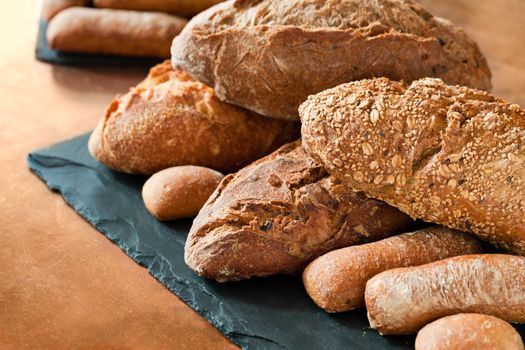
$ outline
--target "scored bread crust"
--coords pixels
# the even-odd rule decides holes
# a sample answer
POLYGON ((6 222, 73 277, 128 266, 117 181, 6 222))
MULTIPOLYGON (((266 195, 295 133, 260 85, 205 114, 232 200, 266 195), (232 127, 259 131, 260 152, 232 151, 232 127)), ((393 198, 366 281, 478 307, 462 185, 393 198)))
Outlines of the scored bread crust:
POLYGON ((218 98, 270 117, 285 119, 298 119, 297 108, 310 95, 345 82, 380 76, 409 81, 429 76, 441 78, 449 83, 469 86, 482 89, 490 89, 491 74, 486 61, 475 42, 461 30, 442 18, 434 17, 413 0, 335 0, 331 1, 319 0, 236 0, 219 4, 193 18, 181 34, 174 39, 172 47, 172 61, 175 67, 183 68, 197 79, 215 88, 218 98))
POLYGON ((298 126, 294 123, 266 118, 218 100, 213 90, 205 85, 195 81, 183 71, 173 69, 168 60, 152 69, 146 79, 123 96, 119 96, 111 102, 104 116, 91 136, 89 143, 90 153, 98 160, 112 169, 129 173, 151 174, 169 167, 181 165, 198 165, 229 173, 271 152, 283 144, 298 138, 298 126))
POLYGON ((525 111, 517 105, 508 103, 485 92, 467 88, 447 85, 438 79, 427 78, 408 84, 380 78, 344 84, 311 97, 300 108, 302 123, 303 145, 309 154, 322 163, 332 175, 344 181, 356 190, 365 192, 370 197, 383 200, 414 217, 474 234, 517 253, 525 254, 525 150, 525 111))
POLYGON ((411 220, 399 211, 381 202, 369 199, 363 195, 355 192, 330 177, 322 167, 307 156, 297 142, 286 145, 268 156, 225 178, 201 210, 194 222, 187 239, 185 250, 185 262, 200 275, 221 281, 236 280, 275 274, 287 274, 299 272, 312 259, 333 249, 376 240, 402 232, 411 224, 411 220))

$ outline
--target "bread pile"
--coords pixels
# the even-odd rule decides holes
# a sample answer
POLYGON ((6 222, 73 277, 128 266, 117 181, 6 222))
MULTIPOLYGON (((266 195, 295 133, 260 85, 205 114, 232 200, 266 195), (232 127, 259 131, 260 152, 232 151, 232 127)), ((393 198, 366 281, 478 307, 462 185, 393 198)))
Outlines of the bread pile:
POLYGON ((49 23, 46 35, 49 47, 60 52, 127 56, 169 58, 171 41, 175 35, 179 34, 188 21, 185 17, 190 17, 221 1, 219 0, 43 0, 42 18, 49 23))
MULTIPOLYGON (((182 200, 180 196, 193 196, 196 182, 187 180, 189 169, 175 168, 150 180, 143 195, 153 214, 162 219, 157 210, 192 202, 188 215, 195 212, 195 202, 202 206, 188 235, 184 261, 199 275, 225 282, 260 276, 303 273, 304 287, 315 303, 328 312, 341 312, 366 305, 371 326, 383 334, 412 334, 428 324, 420 333, 416 346, 422 349, 441 349, 440 344, 458 344, 456 348, 495 348, 524 349, 520 337, 506 322, 525 322, 525 256, 525 190, 525 110, 489 94, 491 74, 486 61, 475 42, 445 19, 434 17, 413 0, 238 0, 219 3, 194 17, 172 43, 172 60, 152 69, 146 80, 112 102, 89 142, 92 155, 110 168, 131 173, 150 174, 172 166, 205 166, 227 174, 204 204, 201 193, 196 201, 182 200), (478 238, 505 249, 508 254, 483 254, 478 238), (411 219, 423 219, 428 225, 417 230, 411 219), (476 332, 477 338, 462 337, 460 332, 476 332), (301 140, 296 140, 297 121, 301 122, 301 140)), ((204 187, 209 191, 218 175, 202 170, 204 187)))

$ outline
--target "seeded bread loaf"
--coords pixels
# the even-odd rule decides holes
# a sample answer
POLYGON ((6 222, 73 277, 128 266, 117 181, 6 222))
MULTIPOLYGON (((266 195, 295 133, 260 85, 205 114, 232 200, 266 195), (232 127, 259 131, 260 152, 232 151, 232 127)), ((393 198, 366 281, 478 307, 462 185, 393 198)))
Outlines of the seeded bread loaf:
POLYGON ((91 136, 89 143, 89 149, 94 158, 112 169, 129 173, 152 174, 166 168, 181 165, 198 165, 211 168, 226 173, 234 171, 271 152, 283 144, 299 137, 296 123, 266 118, 218 100, 213 90, 205 85, 195 81, 183 71, 171 69, 171 64, 167 61, 151 69, 146 79, 123 96, 118 97, 110 103, 104 116, 91 136))
POLYGON ((330 177, 322 167, 307 156, 296 141, 284 146, 272 154, 225 178, 197 216, 189 233, 185 249, 185 262, 200 275, 222 281, 246 279, 251 277, 300 272, 310 260, 333 249, 376 240, 405 231, 411 222, 408 217, 397 210, 381 202, 369 199, 363 195, 355 192, 330 177))
POLYGON ((484 92, 464 87, 450 86, 437 79, 427 78, 407 84, 382 78, 345 84, 311 97, 300 108, 302 123, 303 145, 309 154, 324 165, 330 173, 358 191, 362 191, 370 197, 385 201, 414 217, 474 234, 517 253, 525 254, 525 154, 525 111, 518 106, 504 101, 484 92))
POLYGON ((208 8, 209 7, 222 1, 223 0, 93 0, 95 7, 121 9, 141 11, 153 11, 173 13, 174 14, 184 16, 192 16, 208 8))
POLYGON ((463 31, 443 19, 432 16, 414 0, 288 0, 238 0, 221 3, 193 18, 183 32, 173 41, 172 58, 174 66, 185 70, 198 80, 214 87, 219 98, 270 117, 298 120, 297 108, 310 95, 349 81, 380 76, 409 81, 429 76, 441 78, 451 84, 459 84, 489 90, 491 75, 485 59, 478 47, 463 31))
POLYGON ((157 57, 169 57, 171 42, 187 23, 185 19, 163 13, 129 11, 123 10, 97 9, 82 7, 71 7, 60 12, 50 21, 46 34, 49 47, 55 50, 72 53, 85 53, 124 56, 157 57))

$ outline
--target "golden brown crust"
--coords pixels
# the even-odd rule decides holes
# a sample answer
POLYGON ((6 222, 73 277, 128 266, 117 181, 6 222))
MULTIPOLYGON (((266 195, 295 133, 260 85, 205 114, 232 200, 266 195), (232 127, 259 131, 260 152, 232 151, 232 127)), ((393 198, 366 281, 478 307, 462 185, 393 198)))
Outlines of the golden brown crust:
POLYGON ((166 12, 183 16, 192 16, 222 1, 223 0, 93 0, 95 7, 132 10, 141 11, 149 11, 166 12))
POLYGON ((481 253, 481 246, 475 238, 466 234, 443 227, 432 227, 413 232, 387 238, 377 242, 334 250, 316 259, 308 265, 303 274, 303 280, 305 288, 309 295, 316 304, 328 312, 341 312, 364 306, 364 294, 366 282, 371 278, 381 272, 394 268, 401 267, 416 266, 459 255, 481 253))
POLYGON ((286 274, 298 272, 312 259, 333 249, 379 239, 404 231, 411 222, 405 215, 383 203, 365 198, 330 178, 322 167, 306 156, 297 141, 284 146, 276 152, 225 178, 197 216, 188 236, 185 252, 185 262, 201 276, 222 281, 243 279, 282 273, 286 274))
POLYGON ((64 52, 102 54, 130 56, 169 57, 171 41, 183 28, 188 23, 185 19, 162 13, 152 13, 129 11, 72 7, 62 11, 50 21, 47 31, 47 38, 50 48, 64 52))
POLYGON ((437 79, 422 79, 409 85, 381 78, 345 84, 313 96, 301 106, 300 112, 303 123, 303 147, 316 159, 320 160, 331 174, 343 180, 356 190, 365 192, 368 196, 385 201, 414 217, 475 234, 500 246, 521 254, 525 254, 525 159, 525 111, 518 106, 503 101, 487 93, 464 87, 449 86, 437 79))
POLYGON ((87 0, 43 0, 42 9, 42 16, 46 21, 50 21, 54 16, 63 10, 67 8, 74 7, 79 7, 86 6, 89 1, 87 0))
POLYGON ((143 187, 142 192, 144 203, 149 212, 158 219, 162 221, 174 220, 184 218, 195 217, 204 204, 217 187, 224 176, 220 173, 214 170, 208 168, 195 166, 180 166, 166 169, 155 174, 147 180, 143 187))
POLYGON ((415 344, 415 350, 496 350, 524 350, 524 345, 518 332, 508 323, 493 316, 477 314, 458 314, 442 318, 427 325, 419 331, 415 344))
POLYGON ((429 76, 438 77, 452 84, 458 84, 489 90, 491 74, 485 59, 476 44, 461 30, 443 19, 434 17, 413 0, 382 0, 378 1, 356 0, 284 0, 238 1, 219 4, 192 19, 186 28, 173 42, 172 59, 174 66, 184 69, 197 79, 215 88, 219 98, 270 117, 285 119, 298 119, 297 108, 310 95, 345 82, 380 76, 409 81, 429 76))
POLYGON ((525 284, 525 257, 499 254, 478 254, 451 258, 420 266, 388 270, 377 275, 368 281, 365 292, 365 299, 371 328, 378 329, 381 334, 409 334, 417 332, 422 326, 442 317, 458 313, 481 313, 495 316, 510 322, 525 323, 525 294, 523 288, 525 284))
POLYGON ((173 70, 167 61, 153 68, 147 78, 125 95, 119 97, 110 103, 105 115, 90 138, 89 146, 92 155, 107 166, 115 170, 131 173, 151 174, 169 167, 183 165, 198 165, 214 169, 226 173, 232 172, 269 153, 281 145, 298 137, 298 124, 263 117, 218 100, 213 90, 205 85, 195 81, 181 70, 173 70))

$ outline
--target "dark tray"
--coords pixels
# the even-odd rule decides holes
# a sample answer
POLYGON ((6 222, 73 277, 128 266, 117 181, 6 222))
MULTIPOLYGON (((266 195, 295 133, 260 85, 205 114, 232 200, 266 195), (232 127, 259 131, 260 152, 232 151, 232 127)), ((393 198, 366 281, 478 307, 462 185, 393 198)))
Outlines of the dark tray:
POLYGON ((150 67, 164 61, 164 58, 150 57, 152 58, 101 55, 82 54, 64 53, 53 50, 49 48, 46 36, 48 22, 41 18, 40 20, 35 52, 36 58, 41 61, 49 63, 76 66, 139 66, 150 67))
MULTIPOLYGON (((414 337, 382 337, 375 331, 369 328, 365 310, 356 310, 341 314, 327 314, 314 305, 305 292, 300 277, 281 276, 222 284, 199 278, 184 264, 183 253, 186 236, 192 222, 188 220, 164 224, 151 217, 143 205, 140 190, 146 178, 113 172, 96 162, 87 151, 88 134, 31 153, 28 158, 29 166, 50 188, 61 193, 67 203, 139 264, 147 268, 153 276, 235 343, 244 348, 257 349, 413 349, 414 337)), ((519 325, 518 329, 525 338, 525 327, 519 325)))

